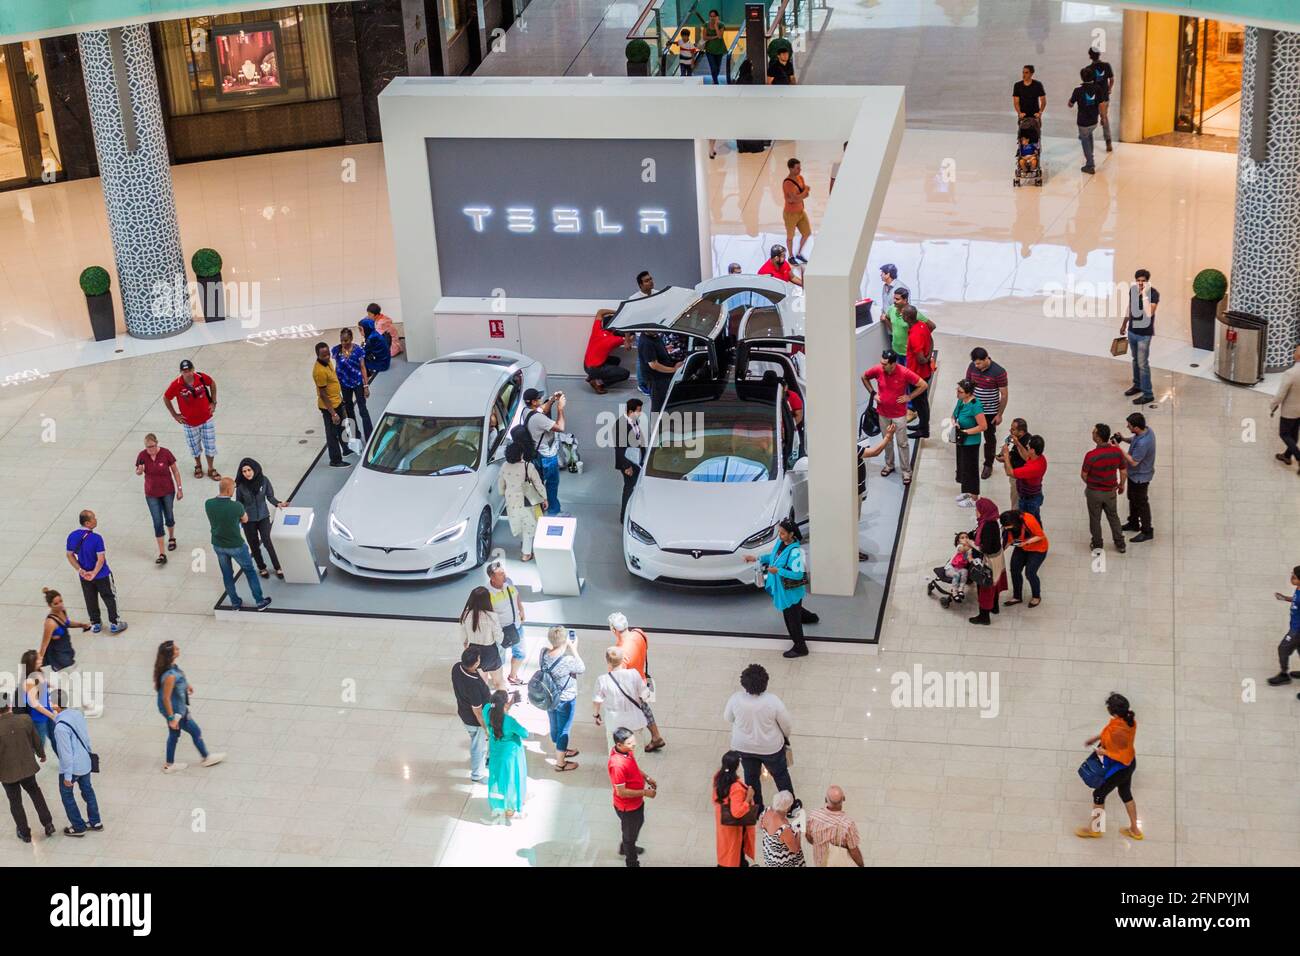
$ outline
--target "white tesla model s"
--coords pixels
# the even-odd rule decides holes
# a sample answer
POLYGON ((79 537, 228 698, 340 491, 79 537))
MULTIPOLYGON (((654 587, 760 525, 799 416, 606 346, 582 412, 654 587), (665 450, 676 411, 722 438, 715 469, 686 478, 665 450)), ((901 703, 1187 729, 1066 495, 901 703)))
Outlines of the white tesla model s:
POLYGON ((694 348, 670 385, 663 415, 655 415, 647 458, 627 508, 623 531, 625 564, 630 573, 664 584, 686 587, 737 587, 754 585, 754 565, 744 562, 745 555, 761 555, 771 548, 777 522, 789 515, 802 524, 807 521, 807 488, 803 430, 796 425, 786 392, 803 393, 798 369, 803 340, 802 313, 790 304, 784 282, 754 276, 724 276, 690 290, 666 290, 656 309, 654 296, 628 302, 606 325, 617 332, 672 332, 689 338, 694 348))
POLYGON ((485 562, 491 549, 492 530, 505 505, 496 484, 510 429, 521 420, 523 391, 530 388, 546 389, 544 366, 525 355, 505 350, 474 349, 453 353, 423 364, 400 386, 388 404, 358 463, 331 503, 328 524, 330 563, 355 575, 394 580, 425 580, 456 574, 485 562))

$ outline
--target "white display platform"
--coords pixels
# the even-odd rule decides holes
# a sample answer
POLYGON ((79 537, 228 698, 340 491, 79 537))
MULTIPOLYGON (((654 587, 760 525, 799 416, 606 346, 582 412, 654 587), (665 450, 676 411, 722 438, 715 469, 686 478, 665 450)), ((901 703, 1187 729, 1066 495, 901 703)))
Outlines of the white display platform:
POLYGON ((533 553, 539 575, 542 593, 554 596, 575 596, 580 594, 582 583, 578 576, 575 549, 577 519, 573 517, 543 516, 538 522, 533 544, 533 553))
POLYGON ((325 571, 316 561, 309 537, 314 521, 314 509, 310 507, 291 507, 273 509, 271 540, 279 557, 286 583, 299 584, 319 584, 325 571))

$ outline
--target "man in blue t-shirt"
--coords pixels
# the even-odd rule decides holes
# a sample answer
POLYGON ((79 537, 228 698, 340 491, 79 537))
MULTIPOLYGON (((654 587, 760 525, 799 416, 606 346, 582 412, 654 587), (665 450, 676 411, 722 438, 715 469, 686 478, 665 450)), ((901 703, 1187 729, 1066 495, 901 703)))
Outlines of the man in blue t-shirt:
POLYGON ((1276 599, 1290 604, 1289 628, 1278 647, 1280 671, 1277 675, 1268 679, 1268 683, 1274 687, 1290 683, 1294 679, 1300 679, 1300 671, 1288 671, 1289 658, 1292 652, 1300 652, 1300 564, 1293 569, 1290 582, 1294 590, 1291 596, 1280 592, 1275 593, 1276 599))
POLYGON ((1104 87, 1096 82, 1091 67, 1085 67, 1080 72, 1082 82, 1072 93, 1068 106, 1077 107, 1076 123, 1084 157, 1084 165, 1080 171, 1090 174, 1095 173, 1093 133, 1099 121, 1101 105, 1105 99, 1104 87))
POLYGON ((110 623, 110 633, 117 634, 127 629, 127 623, 119 618, 113 576, 106 560, 104 539, 95 532, 97 520, 94 511, 84 510, 79 515, 80 528, 68 536, 66 548, 68 562, 78 573, 85 602, 92 626, 92 633, 102 633, 102 621, 99 602, 102 598, 110 623))

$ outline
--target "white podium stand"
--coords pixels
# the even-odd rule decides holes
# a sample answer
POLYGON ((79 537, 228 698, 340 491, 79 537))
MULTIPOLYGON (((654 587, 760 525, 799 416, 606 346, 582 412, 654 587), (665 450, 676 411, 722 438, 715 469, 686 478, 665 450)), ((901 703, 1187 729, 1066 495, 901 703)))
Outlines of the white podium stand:
POLYGON ((325 569, 317 564, 310 542, 309 536, 314 520, 314 509, 307 507, 289 507, 283 509, 273 508, 271 540, 279 557, 286 583, 301 584, 319 584, 325 569))
POLYGON ((575 596, 581 593, 581 582, 578 576, 574 549, 576 534, 576 517, 539 517, 533 545, 533 552, 540 578, 541 589, 544 594, 560 596, 575 596))

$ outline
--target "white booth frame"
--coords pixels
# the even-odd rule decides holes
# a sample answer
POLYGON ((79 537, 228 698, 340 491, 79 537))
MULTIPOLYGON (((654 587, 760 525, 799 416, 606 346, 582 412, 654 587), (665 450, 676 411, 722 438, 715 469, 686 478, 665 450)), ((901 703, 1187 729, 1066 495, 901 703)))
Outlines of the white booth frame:
MULTIPOLYGON (((608 77, 546 78, 395 78, 379 97, 387 179, 407 348, 411 360, 426 360, 452 348, 492 344, 485 334, 480 342, 444 341, 435 318, 439 312, 486 315, 502 310, 488 300, 454 300, 441 294, 426 141, 430 138, 583 139, 696 139, 702 275, 710 276, 705 144, 708 139, 823 140, 848 143, 835 186, 816 231, 816 254, 804 271, 807 349, 808 428, 811 537, 815 543, 812 588, 816 593, 851 596, 857 585, 857 396, 855 304, 904 128, 903 88, 862 86, 704 86, 697 81, 608 77)), ((579 355, 596 308, 616 306, 616 302, 577 300, 562 302, 513 300, 508 312, 567 317, 577 334, 551 337, 574 342, 579 355)))

